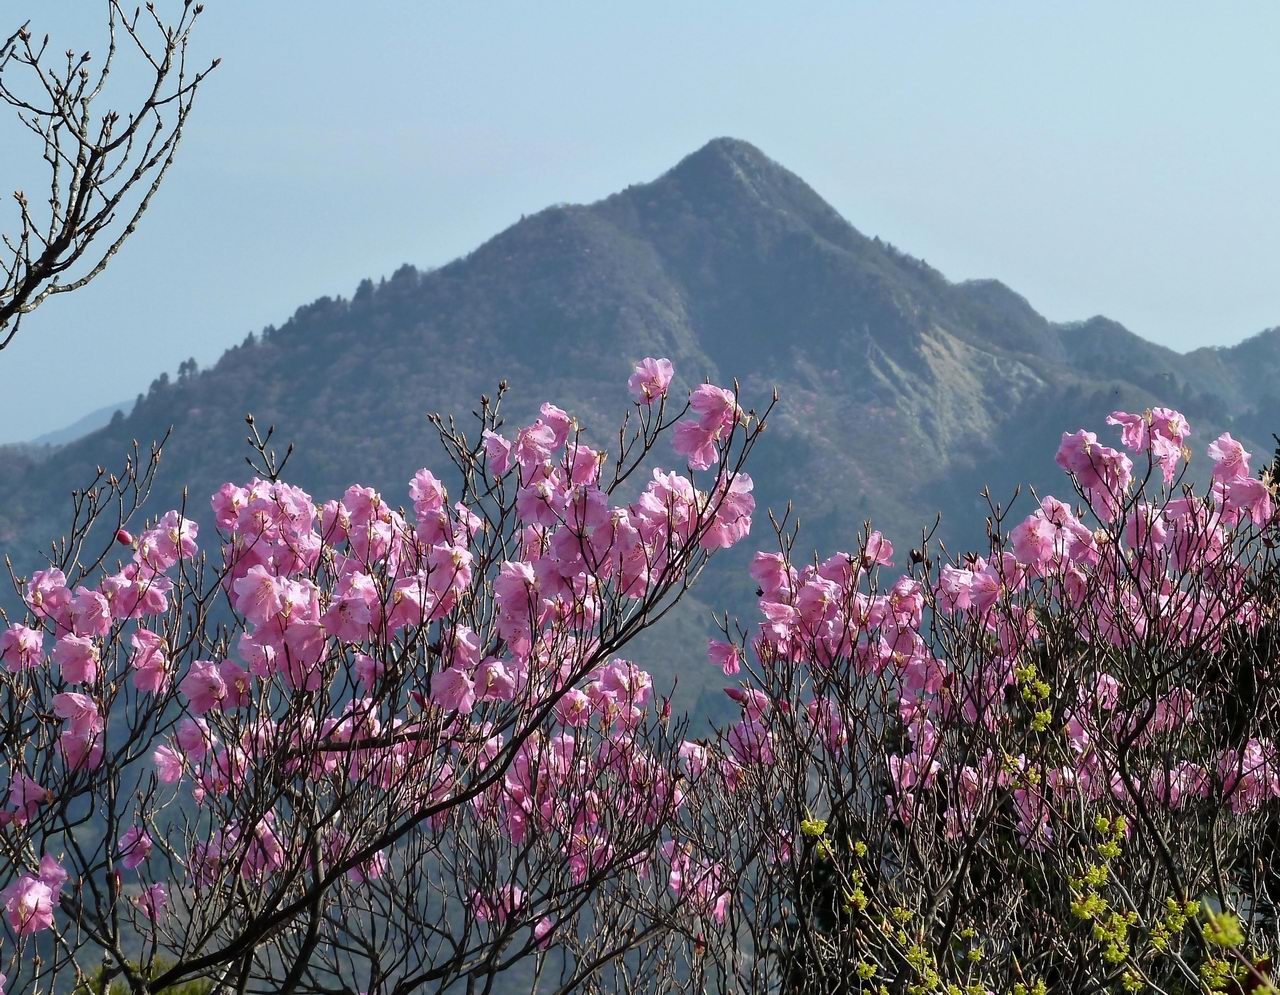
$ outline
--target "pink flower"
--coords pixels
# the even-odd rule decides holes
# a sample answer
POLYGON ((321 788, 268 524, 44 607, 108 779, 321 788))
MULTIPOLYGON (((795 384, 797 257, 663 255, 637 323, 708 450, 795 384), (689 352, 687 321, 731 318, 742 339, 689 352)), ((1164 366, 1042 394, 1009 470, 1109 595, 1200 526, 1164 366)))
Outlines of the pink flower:
POLYGON ((366 654, 358 652, 354 654, 354 667, 356 679, 367 691, 371 691, 381 678, 385 670, 383 662, 366 654))
POLYGON ((194 761, 198 762, 202 760, 212 746, 214 741, 211 733, 205 720, 186 717, 179 722, 176 734, 178 745, 185 754, 194 761))
POLYGON ((726 491, 722 488, 716 491, 711 502, 717 506, 713 520, 709 528, 704 532, 701 543, 704 548, 730 548, 749 534, 752 522, 751 516, 755 506, 755 500, 751 493, 753 486, 752 478, 744 472, 736 475, 726 491))
POLYGON ((1274 517, 1275 511, 1271 490, 1265 482, 1256 478, 1246 477, 1238 477, 1227 480, 1225 507, 1233 512, 1244 512, 1257 527, 1265 525, 1274 517))
POLYGON ((369 636, 379 598, 376 585, 371 577, 363 573, 354 573, 347 577, 339 589, 340 593, 321 617, 324 628, 330 635, 344 642, 359 643, 369 636))
POLYGON ((524 892, 519 886, 507 885, 490 894, 484 894, 477 891, 470 896, 475 919, 480 922, 493 922, 500 925, 509 917, 519 911, 524 901, 524 892))
POLYGON ((54 890, 38 878, 25 874, 17 878, 2 894, 6 917, 10 925, 19 936, 25 936, 52 927, 54 908, 54 890))
POLYGON ((347 871, 348 879, 358 884, 368 881, 376 880, 384 875, 389 867, 389 859, 385 851, 379 851, 367 860, 358 864, 347 871))
POLYGON ((806 709, 809 720, 819 731, 825 745, 833 753, 840 753, 848 743, 848 731, 837 704, 832 699, 823 697, 811 700, 806 709))
POLYGON ((1250 473, 1249 463, 1252 455, 1228 433, 1224 433, 1208 446, 1208 454, 1213 463, 1212 475, 1216 480, 1225 481, 1248 477, 1250 473))
POLYGON ((474 680, 463 670, 456 667, 450 667, 436 674, 432 682, 430 697, 435 704, 444 709, 469 714, 472 710, 476 701, 474 680))
POLYGON ((757 721, 744 719, 730 728, 727 737, 727 743, 738 761, 744 764, 772 764, 774 759, 772 734, 767 725, 757 721))
POLYGON ((414 505, 415 512, 419 519, 438 514, 447 502, 447 493, 443 483, 425 468, 417 471, 411 481, 409 487, 409 493, 414 505))
POLYGON ((156 767, 157 777, 162 783, 174 783, 181 778, 184 767, 184 762, 182 756, 170 746, 162 745, 153 752, 153 761, 156 767))
POLYGON ((650 405, 657 400, 666 396, 674 373, 673 365, 670 360, 647 357, 638 363, 628 381, 629 394, 636 403, 650 405))
POLYGON ((52 855, 46 853, 41 859, 37 875, 39 880, 50 888, 53 892, 57 893, 61 891, 67 877, 68 873, 52 855))
POLYGON ((683 421, 676 425, 673 437, 673 449, 677 454, 686 458, 689 466, 697 470, 705 470, 719 460, 718 442, 720 435, 720 428, 708 428, 699 423, 683 421))
POLYGON ((95 769, 101 764, 103 753, 103 741, 100 733, 72 728, 65 728, 59 737, 58 743, 68 770, 87 769, 95 769))
POLYGON ((512 445, 509 440, 489 430, 484 430, 483 435, 483 440, 489 471, 495 476, 499 477, 504 475, 510 468, 512 461, 512 445))
POLYGON ((226 693, 220 705, 223 710, 227 710, 246 706, 249 702, 249 693, 251 685, 249 674, 240 666, 228 659, 218 664, 219 674, 226 689, 226 693))
POLYGON ((92 698, 80 693, 65 692, 54 695, 52 701, 55 714, 70 723, 70 728, 78 735, 89 735, 99 733, 104 729, 104 723, 97 705, 92 698))
POLYGON ((1146 450, 1149 436, 1148 424, 1143 415, 1127 413, 1122 411, 1114 411, 1105 419, 1108 425, 1120 426, 1122 430, 1122 444, 1131 451, 1142 452, 1146 450))
POLYGON ((503 661, 494 657, 489 657, 480 663, 475 673, 474 677, 478 700, 512 700, 515 695, 517 683, 515 677, 503 661))
POLYGON ((1056 459, 1057 464, 1075 476, 1083 492, 1094 507, 1095 512, 1104 520, 1110 520, 1119 508, 1132 478, 1132 461, 1120 451, 1099 444, 1094 433, 1081 430, 1073 434, 1063 433, 1056 459))
POLYGON ((50 619, 65 628, 68 623, 71 594, 66 585, 66 578, 62 571, 54 568, 34 572, 27 586, 26 603, 37 617, 50 619))
POLYGON ((20 625, 13 625, 0 635, 0 659, 11 673, 17 673, 22 670, 32 668, 39 664, 43 655, 43 631, 20 625))
POLYGON ((584 727, 588 725, 593 704, 587 694, 575 688, 566 692, 557 703, 554 710, 557 721, 568 727, 584 727))
POLYGON ((12 817, 21 825, 33 818, 41 805, 47 804, 51 799, 51 793, 36 781, 19 770, 9 781, 6 803, 12 812, 12 817))
POLYGON ((1184 415, 1176 410, 1164 407, 1155 407, 1150 411, 1151 425, 1150 431, 1153 453, 1166 467, 1166 483, 1169 479, 1168 469, 1182 454, 1182 448, 1187 438, 1193 434, 1184 415))
POLYGON ((76 591, 70 605, 70 611, 73 631, 81 636, 105 636, 110 630, 112 622, 111 608, 106 596, 98 591, 80 587, 76 591))
POLYGON ((134 901, 145 916, 153 922, 157 922, 161 914, 168 904, 166 886, 162 883, 155 883, 146 888, 134 901))
POLYGON ((550 947, 553 937, 552 935, 555 928, 556 924, 549 916, 543 916, 535 925, 533 932, 534 938, 539 948, 544 950, 550 947))
POLYGON ((133 669, 135 686, 141 691, 160 694, 169 684, 169 649, 166 639, 149 630, 140 629, 131 636, 131 665, 133 669))
POLYGON ((548 461, 555 446, 556 434, 554 429, 539 419, 534 423, 519 430, 513 451, 514 459, 527 474, 548 461))
POLYGON ((974 578, 974 571, 949 565, 942 566, 939 577, 938 594, 940 605, 945 611, 956 612, 968 610, 974 605, 971 597, 974 578))
POLYGON ((99 659, 99 652, 91 637, 66 634, 56 641, 52 654, 52 660, 59 666, 63 679, 69 683, 92 683, 96 678, 99 659))
POLYGON ((263 565, 257 565, 250 568, 244 576, 234 582, 232 586, 234 594, 233 600, 234 606, 250 622, 256 625, 262 625, 273 619, 281 607, 279 581, 263 565))
POLYGON ((741 651, 734 643, 717 640, 710 640, 708 644, 708 658, 711 663, 720 666, 726 677, 736 674, 740 671, 741 651))
POLYGON ((574 428, 574 422, 571 416, 558 407, 548 402, 544 402, 540 407, 541 421, 552 429, 553 435, 553 442, 552 449, 558 449, 564 446, 574 428))
POLYGON ((724 388, 708 384, 702 384, 691 393, 689 403, 691 409, 698 417, 700 426, 719 435, 721 431, 732 428, 742 413, 733 392, 724 388))
POLYGON ((130 870, 134 869, 147 860, 153 848, 153 840, 143 828, 134 826, 127 830, 120 838, 118 842, 118 851, 122 866, 130 870))
POLYGON ((198 715, 203 714, 220 705, 227 695, 227 687, 216 663, 208 660, 197 660, 192 663, 187 676, 180 682, 180 690, 188 699, 191 710, 198 715))
POLYGON ((796 579, 794 570, 790 568, 782 554, 776 553, 756 552, 748 572, 758 583, 765 598, 776 599, 780 593, 790 593, 796 579))
POLYGON ((634 705, 641 708, 647 706, 652 690, 652 679, 650 674, 636 666, 633 662, 617 658, 601 669, 599 676, 600 683, 605 690, 620 702, 634 705))
POLYGON ((884 566, 893 566, 892 559, 894 548, 892 543, 877 530, 872 530, 868 535, 864 553, 864 565, 869 566, 873 564, 884 566))

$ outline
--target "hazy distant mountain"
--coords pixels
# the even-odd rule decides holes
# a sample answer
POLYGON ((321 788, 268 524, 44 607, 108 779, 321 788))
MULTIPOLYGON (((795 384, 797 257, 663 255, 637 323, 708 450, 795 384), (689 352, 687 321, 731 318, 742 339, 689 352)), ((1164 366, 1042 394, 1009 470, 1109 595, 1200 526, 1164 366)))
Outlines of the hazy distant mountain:
MULTIPOLYGON (((1101 430, 1109 410, 1161 402, 1182 406, 1197 429, 1196 449, 1227 427, 1267 452, 1271 428, 1279 426, 1280 329, 1233 347, 1180 354, 1143 340, 1103 317, 1070 324, 1050 324, 1019 295, 994 280, 952 283, 924 263, 854 229, 800 179, 747 143, 717 138, 658 178, 588 206, 555 206, 522 220, 463 258, 427 274, 406 266, 377 284, 365 280, 350 299, 323 298, 226 353, 212 369, 159 378, 128 414, 44 460, 0 449, 0 548, 22 561, 62 523, 68 495, 97 465, 119 463, 130 439, 150 440, 174 425, 162 475, 170 499, 184 483, 201 502, 222 480, 245 478, 242 416, 249 410, 298 445, 288 476, 320 498, 333 496, 354 480, 378 486, 397 504, 414 469, 436 461, 427 411, 466 412, 503 377, 511 382, 514 415, 552 398, 602 432, 627 404, 624 383, 633 362, 646 355, 670 356, 687 384, 738 377, 747 396, 763 401, 776 384, 783 398, 754 466, 758 496, 777 507, 790 496, 805 525, 801 543, 823 549, 848 548, 865 517, 907 543, 941 510, 954 537, 972 539, 982 523, 978 492, 984 480, 1003 496, 1017 481, 1058 484, 1052 457, 1059 432, 1084 425, 1101 430)), ((740 595, 738 575, 713 600, 740 595)))
POLYGON ((116 413, 127 411, 130 406, 128 402, 121 402, 100 408, 87 414, 68 425, 46 432, 28 442, 29 446, 61 446, 82 438, 109 424, 116 413))

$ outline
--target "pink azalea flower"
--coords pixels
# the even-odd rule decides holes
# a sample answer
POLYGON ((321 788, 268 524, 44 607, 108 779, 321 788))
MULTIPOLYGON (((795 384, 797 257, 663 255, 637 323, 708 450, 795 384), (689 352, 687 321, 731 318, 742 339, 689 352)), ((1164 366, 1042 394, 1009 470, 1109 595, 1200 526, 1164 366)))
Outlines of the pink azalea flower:
POLYGON ((474 679, 478 700, 511 700, 515 697, 517 683, 515 677, 503 661, 494 657, 490 657, 482 661, 475 672, 474 679))
POLYGON ((138 907, 147 918, 153 922, 158 922, 161 915, 168 904, 167 891, 164 883, 156 883, 147 887, 135 900, 138 907))
POLYGON ((102 733, 104 723, 96 702, 87 695, 73 692, 64 692, 53 696, 52 703, 55 714, 70 723, 70 728, 78 735, 102 733))
POLYGON ((216 663, 208 660, 197 660, 192 663, 187 676, 183 678, 179 687, 188 700, 190 709, 199 716, 219 706, 227 694, 227 689, 216 663))
POLYGON ((553 939, 553 933, 556 925, 552 919, 548 916, 543 916, 535 925, 533 932, 534 938, 539 948, 544 950, 549 948, 553 939))
POLYGON ((1133 452, 1144 452, 1147 448, 1149 436, 1149 424, 1143 415, 1127 413, 1122 411, 1114 411, 1105 419, 1108 425, 1120 426, 1122 430, 1121 439, 1124 446, 1133 452))
POLYGON ((105 636, 110 630, 112 619, 111 609, 107 597, 101 592, 80 586, 76 591, 70 605, 70 611, 73 631, 80 636, 105 636))
POLYGON ((587 694, 575 688, 566 692, 557 703, 554 710, 557 721, 568 727, 586 727, 589 723, 593 705, 587 694))
POLYGON ((419 517, 439 511, 447 502, 447 492, 442 482, 427 469, 423 468, 416 472, 409 485, 409 494, 413 502, 415 511, 419 517))
POLYGON ((130 660, 133 671, 135 686, 141 691, 160 694, 168 685, 170 678, 167 640, 150 630, 140 629, 131 636, 132 655, 130 660))
POLYGON ((670 360, 647 357, 638 363, 628 381, 629 394, 636 403, 649 405, 666 396, 675 370, 670 360))
POLYGON ((720 666, 726 677, 740 672, 741 651, 734 643, 717 640, 710 640, 708 646, 708 658, 711 663, 720 666))
POLYGON ((221 703, 220 707, 225 710, 243 707, 248 705, 251 682, 249 675, 242 667, 230 660, 224 660, 218 666, 220 676, 226 689, 226 694, 221 703))
POLYGON ((0 659, 11 673, 17 673, 22 670, 32 668, 39 664, 43 656, 43 631, 20 625, 14 625, 0 634, 0 659))
POLYGON ((68 634, 58 639, 51 654, 52 659, 59 667, 63 679, 69 683, 92 683, 96 678, 99 659, 99 652, 91 637, 68 634))
POLYGON ((524 902, 524 892, 519 886, 507 885, 500 888, 495 893, 485 894, 477 891, 471 894, 471 904, 476 920, 480 922, 493 922, 499 925, 503 923, 512 915, 519 911, 524 902))
POLYGON ((1110 520, 1119 508, 1132 478, 1132 461, 1117 450, 1099 444, 1094 433, 1081 430, 1074 433, 1063 433, 1056 459, 1058 465, 1075 476, 1084 494, 1094 506, 1097 514, 1105 520, 1110 520))
POLYGON ((162 783, 175 783, 181 778, 184 767, 184 762, 181 755, 168 745, 161 745, 153 752, 153 761, 156 767, 157 777, 162 783))
POLYGON ((101 734, 92 732, 67 728, 60 734, 58 743, 68 770, 87 769, 96 769, 101 763, 103 752, 103 743, 101 734))
POLYGON ((67 587, 65 576, 61 570, 51 568, 34 572, 27 586, 25 601, 37 617, 50 619, 65 629, 68 625, 71 594, 67 587))
POLYGON ((234 607, 245 616, 248 621, 256 625, 265 624, 273 618, 281 608, 279 581, 262 564, 249 568, 245 576, 235 581, 232 586, 234 607))
POLYGON ((153 848, 153 840, 143 828, 135 826, 127 830, 120 838, 118 842, 118 851, 122 866, 130 870, 134 869, 147 860, 153 848))
POLYGON ((196 762, 201 761, 215 742, 206 722, 202 719, 186 717, 179 722, 176 733, 176 738, 179 746, 190 759, 196 762))
POLYGON ((506 474, 512 463, 512 443, 500 435, 486 429, 483 434, 483 440, 489 471, 495 476, 502 476, 506 474))
POLYGON ((7 921, 17 934, 23 936, 51 928, 53 921, 53 892, 49 887, 30 875, 22 875, 2 893, 7 921))
POLYGON ((435 704, 444 709, 469 714, 474 707, 476 699, 474 681, 464 670, 456 667, 450 667, 436 674, 432 681, 430 697, 435 704))
POLYGON ((718 426, 709 428, 697 422, 682 421, 676 425, 673 437, 673 449, 679 455, 685 457, 690 467, 696 470, 705 470, 719 460, 718 442, 721 430, 718 426))
POLYGON ((716 507, 714 519, 703 535, 701 543, 704 548, 730 548, 749 534, 752 522, 751 516, 755 506, 755 500, 751 493, 754 483, 747 473, 738 473, 727 490, 720 489, 712 496, 712 502, 716 507))
POLYGON ((863 557, 872 564, 884 566, 892 566, 893 544, 878 531, 872 530, 868 537, 863 557))
POLYGON ((741 408, 737 404, 735 394, 727 389, 709 384, 702 384, 691 393, 689 402, 691 410, 698 416, 699 424, 717 435, 723 430, 731 429, 742 414, 741 408))
POLYGON ((548 402, 544 402, 540 407, 541 421, 552 429, 553 435, 553 442, 552 449, 560 449, 566 444, 574 426, 574 422, 571 416, 558 407, 548 402))
POLYGON ((379 660, 357 651, 354 655, 355 674, 357 681, 363 685, 367 692, 373 688, 381 678, 386 666, 379 660))
POLYGON ((1226 481, 1250 476, 1249 466, 1251 454, 1228 433, 1224 433, 1208 446, 1208 454, 1213 463, 1212 476, 1217 480, 1226 481))
POLYGON ((56 893, 61 891, 69 874, 51 854, 45 854, 41 859, 38 872, 38 877, 40 881, 48 886, 56 893))
POLYGON ((51 799, 51 793, 36 781, 19 770, 9 781, 6 803, 19 825, 24 824, 34 817, 40 806, 48 803, 51 799))
POLYGON ((1249 477, 1238 477, 1228 480, 1226 487, 1226 505, 1232 512, 1241 512, 1247 515, 1256 526, 1263 526, 1270 522, 1275 513, 1275 509, 1271 489, 1264 481, 1249 477))
POLYGON ((371 577, 361 572, 349 576, 340 589, 343 593, 335 598, 321 618, 325 631, 342 642, 359 643, 369 636, 379 593, 371 577))

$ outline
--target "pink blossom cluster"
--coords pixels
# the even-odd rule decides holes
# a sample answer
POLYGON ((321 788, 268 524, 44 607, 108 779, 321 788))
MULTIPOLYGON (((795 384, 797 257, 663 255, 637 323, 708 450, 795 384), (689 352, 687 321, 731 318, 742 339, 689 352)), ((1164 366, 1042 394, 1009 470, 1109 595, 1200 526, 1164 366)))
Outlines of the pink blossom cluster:
POLYGON ((707 657, 728 676, 748 670, 743 684, 725 691, 742 711, 719 740, 719 762, 704 747, 687 743, 701 770, 718 770, 729 792, 740 792, 743 772, 770 770, 782 749, 814 749, 813 770, 828 770, 854 740, 883 743, 878 779, 885 807, 901 826, 915 826, 923 816, 948 840, 974 832, 981 818, 1005 819, 1023 846, 1041 848, 1054 838, 1055 814, 1082 805, 1154 803, 1172 810, 1213 797, 1242 817, 1280 796, 1280 756, 1270 738, 1256 735, 1239 747, 1218 747, 1208 764, 1191 740, 1208 713, 1212 683, 1203 676, 1191 687, 1193 670, 1172 668, 1156 693, 1124 681, 1123 660, 1138 649, 1195 666, 1222 649, 1227 632, 1257 633, 1265 615, 1249 560, 1241 555, 1262 529, 1276 526, 1273 481, 1251 475, 1249 454, 1227 434, 1210 444, 1211 480, 1203 497, 1181 487, 1191 430, 1181 413, 1159 407, 1143 414, 1115 412, 1107 421, 1122 428, 1122 451, 1100 444, 1092 432, 1064 433, 1057 456, 1088 510, 1050 496, 1013 528, 993 535, 993 550, 882 581, 881 568, 892 566, 893 546, 872 531, 857 553, 840 553, 797 569, 785 553, 758 552, 749 569, 759 588, 759 622, 750 641, 753 664, 734 640, 712 640, 707 657), (1052 645, 1081 645, 1081 658, 1096 661, 1086 673, 1054 670, 1060 663, 1044 655, 1052 619, 1052 645), (1134 470, 1141 460, 1154 474, 1134 470))
MULTIPOLYGON (((560 847, 571 879, 581 883, 603 867, 659 859, 655 849, 635 850, 636 826, 660 831, 682 804, 678 775, 638 734, 656 710, 652 677, 634 663, 611 654, 603 640, 634 612, 659 606, 701 559, 748 536, 755 504, 749 475, 723 465, 704 489, 692 474, 656 469, 628 501, 619 485, 635 466, 608 478, 609 454, 582 442, 583 428, 561 408, 545 403, 536 419, 506 435, 494 421, 470 456, 477 471, 462 500, 451 500, 441 479, 424 467, 408 483, 409 513, 361 484, 322 504, 285 481, 259 478, 221 486, 210 502, 221 541, 221 562, 210 596, 220 594, 235 619, 227 638, 188 639, 174 605, 175 585, 196 596, 197 527, 185 514, 170 512, 136 538, 120 532, 132 561, 94 584, 71 585, 60 569, 38 571, 25 588, 30 617, 0 634, 0 659, 13 677, 56 684, 49 720, 60 722, 61 774, 107 769, 108 726, 143 716, 161 730, 149 753, 158 786, 191 798, 209 828, 185 839, 163 837, 162 806, 142 811, 114 842, 113 865, 140 876, 130 898, 143 919, 157 922, 171 900, 170 883, 150 877, 156 852, 186 867, 184 891, 198 894, 240 880, 261 887, 287 867, 342 864, 353 884, 379 879, 390 864, 386 850, 368 856, 369 833, 355 817, 328 825, 315 852, 292 853, 300 815, 282 779, 320 799, 384 792, 390 810, 433 812, 429 826, 443 827, 456 794, 476 821, 518 848, 535 832, 560 847), (259 787, 278 801, 249 815, 242 802, 259 787)), ((731 390, 702 384, 673 422, 646 421, 645 448, 667 430, 695 470, 719 463, 746 417, 731 390)), ((41 876, 23 875, 5 893, 7 915, 23 935, 50 927, 62 882, 42 865, 41 876)), ((30 825, 56 796, 26 772, 40 766, 10 771, 2 824, 30 825)), ((669 360, 644 359, 628 385, 642 411, 664 407, 673 374, 669 360)), ((476 920, 499 923, 524 901, 516 889, 474 897, 476 920)), ((555 923, 540 919, 534 932, 545 941, 555 923)))

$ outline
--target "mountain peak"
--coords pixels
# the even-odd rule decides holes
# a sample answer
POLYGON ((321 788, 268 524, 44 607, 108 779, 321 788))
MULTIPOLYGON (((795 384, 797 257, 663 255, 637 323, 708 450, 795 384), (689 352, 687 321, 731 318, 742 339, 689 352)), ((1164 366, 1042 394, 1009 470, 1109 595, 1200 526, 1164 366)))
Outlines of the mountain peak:
POLYGON ((727 185, 737 187, 782 184, 786 186, 805 186, 800 179, 749 142, 730 137, 719 137, 711 140, 694 152, 686 156, 662 177, 687 185, 701 193, 712 192, 727 185))
POLYGON ((757 147, 747 141, 729 136, 720 136, 710 140, 700 148, 686 156, 674 169, 678 170, 687 165, 707 161, 728 161, 753 165, 765 164, 781 168, 757 147))
POLYGON ((826 238, 843 243, 858 236, 838 212, 798 176, 749 142, 731 137, 716 137, 684 158, 653 182, 633 189, 646 199, 655 196, 724 219, 757 216, 762 211, 776 217, 785 216, 791 225, 799 224, 826 238))

